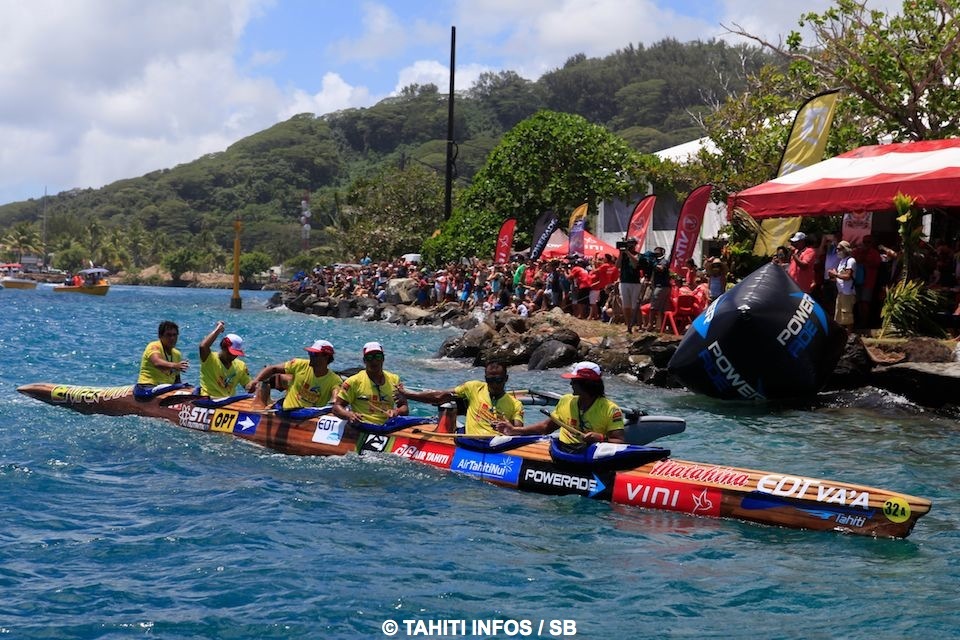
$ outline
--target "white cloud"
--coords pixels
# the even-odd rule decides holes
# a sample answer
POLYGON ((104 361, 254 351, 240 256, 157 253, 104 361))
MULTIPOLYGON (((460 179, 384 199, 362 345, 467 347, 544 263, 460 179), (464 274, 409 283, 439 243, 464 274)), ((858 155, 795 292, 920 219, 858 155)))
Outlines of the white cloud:
MULTIPOLYGON (((449 87, 449 70, 448 63, 434 60, 421 60, 400 70, 397 83, 394 89, 395 94, 399 93, 401 89, 412 84, 436 84, 441 94, 447 94, 449 87)), ((483 72, 492 70, 489 66, 477 64, 468 64, 463 66, 458 66, 455 71, 455 85, 457 91, 462 91, 471 87, 483 72)))
POLYGON ((378 99, 373 98, 366 87, 351 86, 335 73, 329 72, 323 75, 321 90, 317 93, 312 95, 302 90, 295 90, 292 102, 283 108, 282 117, 286 119, 300 113, 309 113, 323 114, 353 107, 367 106, 378 99))
POLYGON ((136 0, 87 0, 81 3, 38 0, 30 4, 5 2, 0 7, 0 80, 0 128, 4 142, 0 160, 0 202, 24 198, 50 184, 52 193, 75 187, 99 187, 108 182, 175 165, 224 148, 240 138, 276 123, 295 96, 283 94, 270 79, 244 77, 233 62, 238 40, 249 17, 261 9, 259 0, 226 0, 143 2, 136 0))

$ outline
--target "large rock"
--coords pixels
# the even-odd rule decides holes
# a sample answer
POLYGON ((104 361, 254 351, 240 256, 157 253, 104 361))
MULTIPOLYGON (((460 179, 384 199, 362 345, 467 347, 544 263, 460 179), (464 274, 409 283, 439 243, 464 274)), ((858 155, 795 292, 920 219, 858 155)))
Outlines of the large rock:
POLYGON ((529 357, 528 364, 528 370, 543 370, 561 367, 569 365, 577 361, 579 353, 576 347, 561 341, 555 340, 547 340, 534 349, 529 357))
POLYGON ((912 401, 928 407, 941 408, 960 405, 960 363, 954 362, 909 362, 879 368, 872 373, 870 381, 873 385, 905 396, 912 401))
POLYGON ((440 357, 467 358, 475 358, 484 350, 492 346, 499 339, 493 328, 485 323, 481 323, 461 336, 448 339, 442 345, 439 353, 440 357))
POLYGON ((415 279, 409 278, 396 278, 388 281, 386 286, 387 302, 398 304, 410 305, 416 303, 419 284, 415 279))
POLYGON ((825 380, 824 390, 835 390, 859 388, 869 383, 873 362, 859 335, 850 334, 840 359, 832 374, 825 380))
POLYGON ((526 343, 521 340, 519 336, 506 336, 501 335, 498 342, 482 350, 474 360, 474 366, 482 366, 491 361, 501 361, 508 365, 524 364, 528 362, 532 351, 526 343))
POLYGON ((425 324, 429 324, 429 320, 432 315, 430 311, 422 308, 411 306, 399 307, 399 312, 403 323, 416 325, 425 324))

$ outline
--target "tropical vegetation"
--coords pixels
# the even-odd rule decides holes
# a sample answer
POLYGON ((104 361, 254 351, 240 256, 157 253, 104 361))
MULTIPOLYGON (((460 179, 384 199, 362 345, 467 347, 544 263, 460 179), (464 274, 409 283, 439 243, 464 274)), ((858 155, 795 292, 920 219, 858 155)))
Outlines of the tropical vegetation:
MULTIPOLYGON (((453 210, 445 211, 442 178, 446 164, 446 97, 433 85, 413 85, 374 106, 323 115, 301 114, 190 163, 91 189, 78 189, 0 207, 0 228, 10 229, 2 240, 9 258, 43 244, 61 269, 89 261, 132 272, 160 262, 177 274, 224 266, 232 249, 234 221, 243 221, 243 252, 262 252, 274 263, 300 264, 352 260, 368 250, 376 260, 421 248, 434 261, 489 253, 500 219, 517 216, 520 242, 542 210, 568 211, 581 203, 645 191, 645 184, 681 198, 697 184, 712 183, 715 200, 765 180, 775 174, 795 109, 817 92, 838 87, 843 93, 827 147, 827 155, 883 140, 916 140, 960 135, 960 24, 957 0, 909 0, 897 14, 870 9, 860 0, 837 0, 827 11, 801 15, 809 40, 791 32, 781 43, 767 42, 733 23, 729 32, 753 39, 753 45, 731 46, 720 41, 682 43, 668 39, 648 47, 630 45, 602 59, 578 54, 534 82, 509 71, 483 74, 475 85, 455 97, 453 210), (703 151, 685 165, 652 159, 649 152, 708 134, 718 151, 703 151), (304 203, 313 214, 304 221, 304 203)), ((731 230, 743 246, 752 241, 750 224, 736 224, 731 230)))

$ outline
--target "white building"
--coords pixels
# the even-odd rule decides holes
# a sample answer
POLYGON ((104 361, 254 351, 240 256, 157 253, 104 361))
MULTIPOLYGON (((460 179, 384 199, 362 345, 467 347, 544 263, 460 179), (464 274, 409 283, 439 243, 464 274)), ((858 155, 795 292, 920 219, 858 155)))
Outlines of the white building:
MULTIPOLYGON (((658 194, 653 219, 641 251, 647 251, 661 245, 670 254, 682 202, 678 202, 672 194, 658 194)), ((627 203, 618 200, 602 202, 599 207, 596 236, 612 245, 624 238, 630 215, 644 194, 635 197, 631 202, 627 203)), ((726 205, 711 202, 707 205, 700 234, 700 240, 694 249, 693 258, 697 264, 702 266, 704 256, 716 241, 720 228, 727 224, 726 205)), ((706 137, 656 152, 657 156, 662 159, 668 159, 681 164, 685 163, 703 147, 712 153, 717 151, 711 140, 706 137)))

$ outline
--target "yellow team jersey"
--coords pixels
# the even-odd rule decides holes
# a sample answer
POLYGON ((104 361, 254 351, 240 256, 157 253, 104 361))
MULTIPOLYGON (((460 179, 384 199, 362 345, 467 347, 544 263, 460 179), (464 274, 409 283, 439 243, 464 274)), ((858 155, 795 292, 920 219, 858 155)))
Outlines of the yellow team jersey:
POLYGON ((485 382, 477 381, 468 381, 455 388, 454 392, 457 396, 466 400, 467 406, 465 431, 466 435, 495 435, 499 434, 491 426, 494 421, 506 421, 513 424, 518 422, 522 424, 524 415, 522 403, 510 394, 505 393, 494 402, 490 395, 488 386, 485 382))
POLYGON ((398 375, 386 371, 382 372, 386 381, 381 385, 376 385, 369 377, 366 371, 361 371, 343 382, 338 398, 350 405, 352 410, 361 416, 362 421, 374 424, 384 424, 387 419, 386 412, 396 407, 394 396, 396 387, 401 382, 398 375))
POLYGON ((598 397, 586 412, 581 412, 577 403, 577 396, 569 393, 560 398, 550 417, 556 423, 564 426, 560 433, 560 442, 568 444, 583 443, 583 434, 590 432, 596 432, 606 435, 613 431, 624 429, 623 415, 621 409, 613 402, 605 397, 598 397))
POLYGON ((210 397, 219 398, 235 395, 237 386, 246 387, 251 379, 246 364, 238 359, 234 359, 229 368, 224 367, 220 359, 220 354, 216 352, 211 352, 206 360, 202 361, 200 371, 200 379, 201 393, 210 397))
POLYGON ((334 394, 341 381, 341 377, 332 371, 328 371, 325 375, 319 377, 315 375, 308 359, 295 358, 288 361, 285 366, 285 372, 293 376, 282 405, 283 410, 291 410, 306 407, 320 407, 331 403, 334 394))
POLYGON ((155 366, 150 361, 151 354, 158 353, 162 359, 174 363, 179 363, 182 359, 180 350, 173 348, 170 353, 165 352, 159 339, 147 345, 142 355, 139 374, 137 384, 172 384, 177 382, 179 371, 172 369, 162 369, 155 366))

